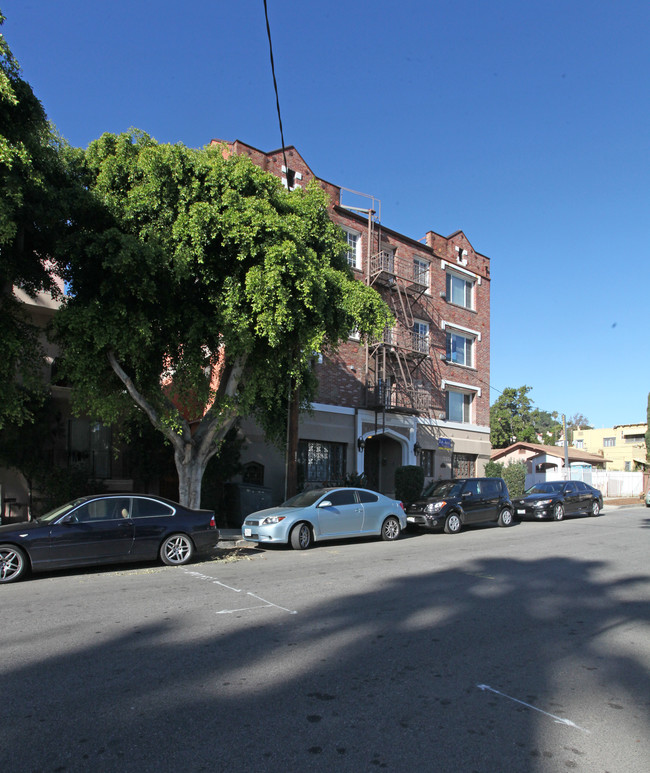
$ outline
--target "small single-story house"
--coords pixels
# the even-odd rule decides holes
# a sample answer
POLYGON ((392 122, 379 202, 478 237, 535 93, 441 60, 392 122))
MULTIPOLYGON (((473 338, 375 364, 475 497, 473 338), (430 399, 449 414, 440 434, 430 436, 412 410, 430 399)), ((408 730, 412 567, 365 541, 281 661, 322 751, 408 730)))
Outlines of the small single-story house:
MULTIPOLYGON (((550 470, 556 470, 564 468, 565 455, 563 446, 551 446, 525 442, 517 442, 503 449, 494 449, 491 453, 491 460, 508 465, 515 462, 526 462, 528 473, 544 472, 550 470)), ((600 455, 582 451, 569 446, 568 451, 569 467, 589 467, 599 469, 605 469, 606 464, 609 460, 600 455)))

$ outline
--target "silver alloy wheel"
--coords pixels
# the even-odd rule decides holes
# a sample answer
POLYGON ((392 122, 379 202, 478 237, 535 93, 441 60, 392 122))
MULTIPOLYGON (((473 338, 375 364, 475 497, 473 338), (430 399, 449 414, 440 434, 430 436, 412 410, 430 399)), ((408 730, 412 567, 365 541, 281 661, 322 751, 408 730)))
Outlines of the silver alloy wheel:
POLYGON ((513 516, 512 511, 507 508, 503 508, 499 515, 498 522, 500 526, 506 527, 511 525, 513 521, 513 516))
POLYGON ((553 516, 554 520, 559 521, 563 520, 564 516, 564 509, 562 504, 559 503, 554 506, 553 512, 553 516))
POLYGON ((0 583, 8 583, 17 580, 25 571, 27 566, 25 555, 21 549, 8 545, 2 545, 0 548, 0 583))
POLYGON ((293 549, 302 550, 309 548, 312 542, 312 535, 311 530, 308 524, 303 522, 295 526, 291 531, 290 538, 291 545, 293 549))
POLYGON ((400 535, 401 530, 399 522, 397 518, 393 516, 389 516, 382 524, 381 535, 383 540, 388 541, 392 541, 398 538, 400 535))
POLYGON ((461 528, 461 521, 459 515, 453 512, 447 519, 445 524, 444 529, 446 533, 451 534, 458 533, 461 528))
POLYGON ((168 537, 163 543, 160 550, 161 561, 167 565, 182 565, 189 562, 194 552, 194 547, 192 542, 188 536, 183 534, 175 534, 168 537))
POLYGON ((598 501, 594 500, 592 503, 591 511, 591 515, 594 516, 598 516, 600 511, 600 507, 598 501))

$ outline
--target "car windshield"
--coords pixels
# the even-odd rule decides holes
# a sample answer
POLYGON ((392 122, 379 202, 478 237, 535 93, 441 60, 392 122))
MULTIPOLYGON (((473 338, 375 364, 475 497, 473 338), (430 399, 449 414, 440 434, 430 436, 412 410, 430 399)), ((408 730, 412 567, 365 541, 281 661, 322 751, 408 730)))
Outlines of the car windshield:
POLYGON ((312 505, 328 491, 321 488, 302 492, 290 498, 281 505, 283 507, 294 507, 298 508, 305 507, 312 505))
POLYGON ((526 490, 525 494, 543 494, 554 493, 560 491, 563 485, 561 481, 538 483, 526 490))
POLYGON ((65 504, 41 516, 34 519, 36 522, 43 523, 49 523, 54 521, 68 512, 75 508, 86 500, 82 499, 78 499, 65 504))
POLYGON ((424 491, 422 496, 426 497, 459 496, 464 482, 465 481, 444 480, 432 482, 424 491))

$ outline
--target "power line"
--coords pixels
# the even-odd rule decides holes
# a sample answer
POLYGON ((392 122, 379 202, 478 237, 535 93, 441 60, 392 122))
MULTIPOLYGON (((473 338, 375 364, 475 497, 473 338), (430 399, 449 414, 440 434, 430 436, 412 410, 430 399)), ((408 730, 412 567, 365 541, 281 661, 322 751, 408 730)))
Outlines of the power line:
POLYGON ((278 91, 277 82, 275 72, 271 35, 269 20, 268 15, 267 0, 263 0, 264 6, 267 34, 269 45, 270 59, 274 88, 276 99, 276 104, 281 138, 283 159, 286 172, 288 189, 292 188, 292 181, 290 178, 290 174, 285 151, 285 146, 278 91))

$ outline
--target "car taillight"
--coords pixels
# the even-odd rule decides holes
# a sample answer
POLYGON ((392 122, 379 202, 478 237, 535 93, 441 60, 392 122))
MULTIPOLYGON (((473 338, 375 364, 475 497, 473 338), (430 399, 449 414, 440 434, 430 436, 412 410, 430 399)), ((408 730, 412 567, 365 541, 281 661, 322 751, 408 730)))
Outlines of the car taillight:
POLYGON ((209 527, 212 528, 216 528, 216 520, 214 515, 211 516, 209 527))
POLYGON ((405 511, 404 503, 400 501, 399 504, 403 511, 405 511))

